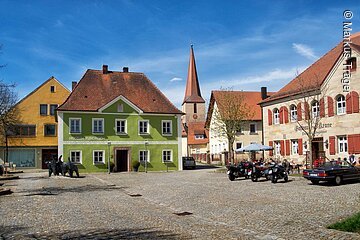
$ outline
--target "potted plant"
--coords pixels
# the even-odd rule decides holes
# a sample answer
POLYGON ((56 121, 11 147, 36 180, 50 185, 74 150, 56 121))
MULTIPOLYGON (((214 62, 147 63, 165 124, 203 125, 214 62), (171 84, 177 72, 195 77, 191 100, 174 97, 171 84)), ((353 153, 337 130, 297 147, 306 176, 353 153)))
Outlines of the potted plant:
POLYGON ((138 171, 140 165, 140 161, 136 160, 135 159, 132 163, 132 165, 133 171, 138 172, 138 171))

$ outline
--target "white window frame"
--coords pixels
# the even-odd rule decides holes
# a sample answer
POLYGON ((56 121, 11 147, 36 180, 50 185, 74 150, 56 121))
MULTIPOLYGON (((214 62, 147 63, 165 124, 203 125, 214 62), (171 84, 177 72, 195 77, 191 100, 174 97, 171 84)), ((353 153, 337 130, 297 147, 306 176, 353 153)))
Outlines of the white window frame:
POLYGON ((343 95, 339 95, 339 97, 338 95, 336 99, 337 115, 342 115, 346 114, 346 100, 344 96, 343 95), (341 98, 340 100, 338 99, 341 98))
POLYGON ((291 155, 298 155, 298 149, 299 151, 298 144, 298 140, 291 140, 291 155))
POLYGON ((313 103, 312 101, 311 108, 312 117, 315 118, 320 116, 320 106, 318 101, 314 101, 313 103))
POLYGON ((127 135, 127 120, 125 119, 115 119, 115 131, 116 135, 127 135), (117 123, 120 122, 125 122, 124 131, 125 132, 118 132, 117 129, 117 123))
POLYGON ((80 118, 69 118, 69 134, 81 134, 82 132, 82 123, 81 125, 82 119, 80 118), (72 131, 71 126, 72 126, 71 121, 76 121, 78 120, 79 122, 79 132, 72 132, 71 129, 72 131))
POLYGON ((103 150, 93 150, 93 163, 94 165, 99 164, 105 164, 105 151, 103 150), (102 156, 103 160, 101 161, 95 161, 95 152, 102 152, 102 156))
POLYGON ((170 160, 165 162, 173 162, 173 150, 169 149, 165 149, 163 150, 162 151, 162 163, 165 163, 164 158, 164 153, 166 152, 170 152, 170 160))
POLYGON ((280 141, 274 141, 274 152, 276 156, 280 156, 281 154, 281 146, 280 141))
POLYGON ((117 112, 124 112, 124 106, 121 102, 121 104, 117 104, 117 112))
POLYGON ((161 127, 162 125, 162 135, 165 136, 172 136, 172 131, 173 133, 172 128, 172 120, 162 120, 161 127), (165 132, 164 131, 164 124, 167 124, 170 123, 170 131, 169 133, 165 132))
POLYGON ((250 123, 249 126, 249 133, 252 134, 256 134, 257 132, 257 124, 255 123, 250 123), (251 125, 253 125, 255 129, 255 131, 253 132, 251 132, 251 125))
POLYGON ((149 120, 139 120, 138 123, 138 134, 141 135, 149 135, 150 133, 150 127, 149 120), (141 129, 140 123, 142 122, 146 122, 147 126, 147 130, 146 132, 142 132, 140 131, 141 129))
POLYGON ((140 158, 142 158, 141 155, 143 152, 147 152, 146 153, 145 157, 147 158, 147 162, 150 162, 150 152, 151 151, 147 150, 141 149, 143 150, 139 150, 139 162, 141 162, 141 163, 145 161, 140 158))
POLYGON ((278 108, 276 108, 275 110, 274 108, 273 116, 274 124, 280 124, 280 112, 278 108))
POLYGON ((338 145, 338 153, 347 153, 348 151, 348 144, 347 137, 345 136, 339 136, 337 137, 338 145))
POLYGON ((104 122, 104 118, 92 118, 92 134, 97 135, 103 135, 105 131, 104 126, 105 125, 104 122), (102 125, 101 123, 102 132, 95 132, 95 121, 101 121, 102 125))
POLYGON ((70 150, 69 154, 70 158, 70 161, 76 164, 82 164, 82 151, 80 150, 70 150), (72 161, 72 153, 75 152, 79 152, 80 153, 79 157, 79 159, 80 157, 79 162, 72 161))
POLYGON ((293 105, 291 105, 290 108, 290 121, 292 122, 296 122, 297 120, 297 106, 293 105))

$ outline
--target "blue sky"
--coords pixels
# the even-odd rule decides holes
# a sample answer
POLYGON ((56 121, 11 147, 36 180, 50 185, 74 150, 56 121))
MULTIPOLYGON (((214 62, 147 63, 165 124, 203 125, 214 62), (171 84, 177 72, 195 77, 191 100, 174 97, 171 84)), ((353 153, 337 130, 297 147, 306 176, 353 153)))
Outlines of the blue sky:
POLYGON ((342 40, 343 11, 348 9, 353 12, 353 33, 360 31, 360 4, 355 1, 307 1, 303 0, 283 1, 210 1, 134 1, 128 0, 110 1, 10 1, 0 0, 0 42, 3 46, 0 57, 0 63, 7 66, 0 70, 0 80, 15 84, 20 99, 53 75, 70 89, 72 81, 79 81, 87 69, 100 69, 103 64, 108 64, 111 71, 122 70, 123 66, 128 66, 130 71, 143 72, 153 81, 176 106, 180 107, 183 99, 188 67, 190 44, 194 44, 194 48, 199 78, 203 97, 208 101, 211 90, 231 87, 236 90, 246 90, 259 91, 261 86, 267 86, 269 91, 277 91, 294 77, 297 71, 302 71, 342 40))

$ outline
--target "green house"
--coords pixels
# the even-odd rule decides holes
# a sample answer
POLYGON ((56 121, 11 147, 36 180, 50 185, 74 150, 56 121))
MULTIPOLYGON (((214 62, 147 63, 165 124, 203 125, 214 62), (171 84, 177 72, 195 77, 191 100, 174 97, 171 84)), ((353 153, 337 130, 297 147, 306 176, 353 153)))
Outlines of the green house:
POLYGON ((131 171, 134 162, 140 161, 140 171, 182 170, 181 147, 181 117, 183 113, 174 106, 152 82, 142 73, 129 72, 127 67, 121 71, 109 71, 108 66, 104 65, 102 70, 88 70, 78 83, 73 82, 73 91, 65 102, 57 110, 58 124, 58 154, 63 156, 63 160, 77 163, 79 168, 86 172, 124 171, 131 171))

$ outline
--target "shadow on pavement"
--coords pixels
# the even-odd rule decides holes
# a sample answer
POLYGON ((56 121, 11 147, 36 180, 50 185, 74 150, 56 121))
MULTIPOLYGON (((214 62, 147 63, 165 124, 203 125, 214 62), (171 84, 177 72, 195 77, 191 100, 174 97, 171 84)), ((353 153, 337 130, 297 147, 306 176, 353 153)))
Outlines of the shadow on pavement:
POLYGON ((129 187, 123 187, 112 185, 105 186, 93 185, 84 185, 86 186, 65 187, 42 187, 44 188, 29 190, 16 192, 21 194, 25 194, 25 196, 32 196, 36 195, 43 196, 56 195, 64 193, 75 192, 77 193, 103 191, 117 191, 122 190, 127 188, 129 187))
POLYGON ((178 235, 168 231, 165 231, 152 228, 148 228, 140 229, 142 228, 132 229, 108 229, 102 228, 96 229, 80 230, 68 231, 52 233, 36 233, 30 234, 25 232, 30 231, 24 227, 18 227, 0 226, 0 238, 3 239, 178 239, 181 237, 178 235))

